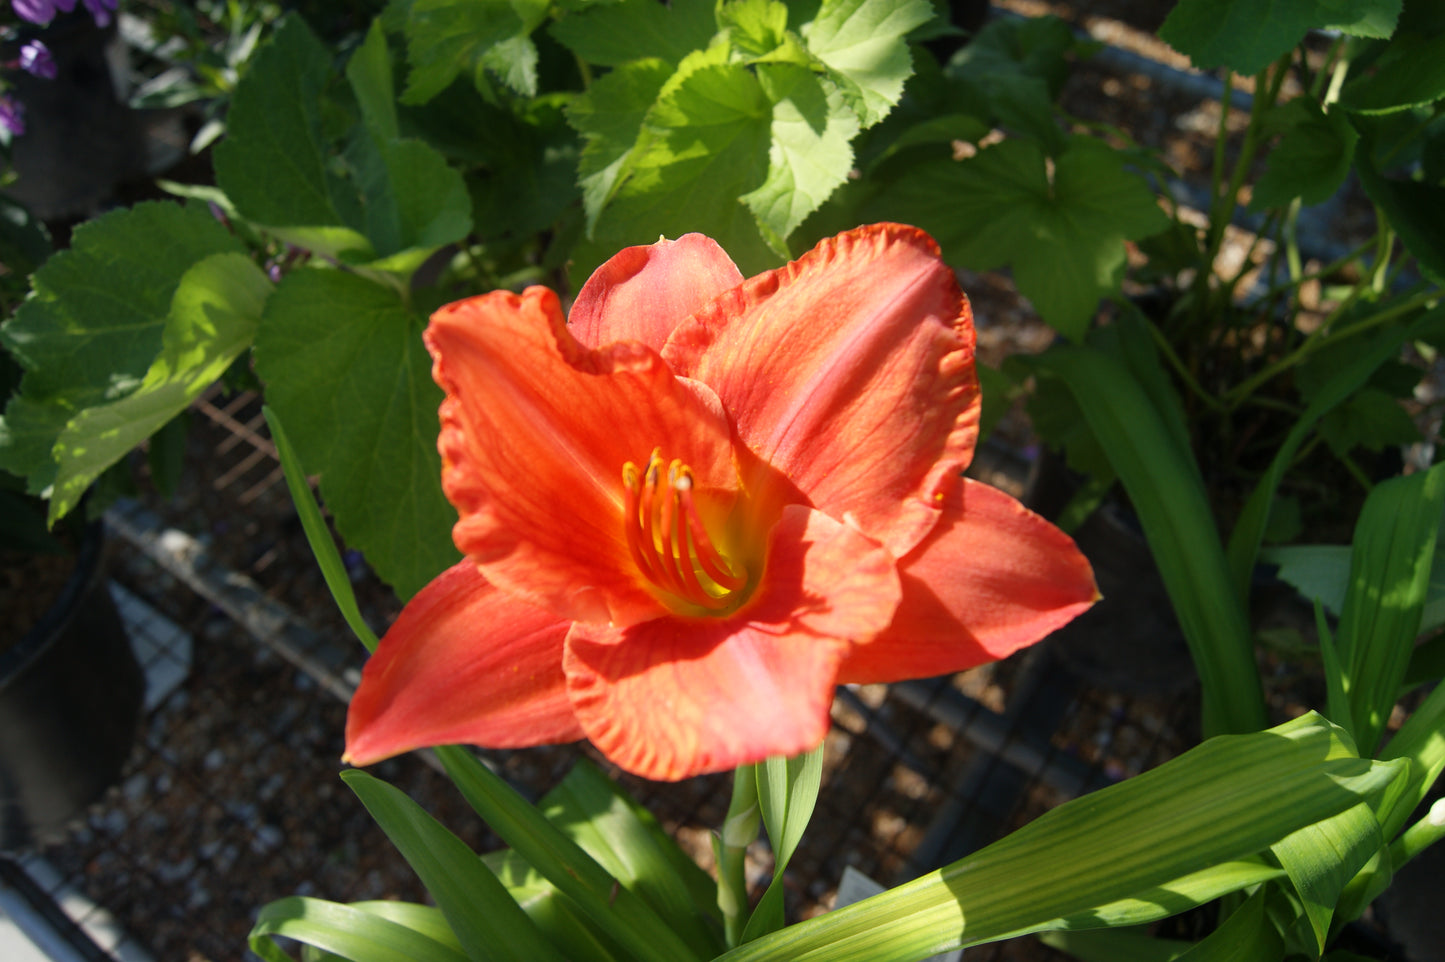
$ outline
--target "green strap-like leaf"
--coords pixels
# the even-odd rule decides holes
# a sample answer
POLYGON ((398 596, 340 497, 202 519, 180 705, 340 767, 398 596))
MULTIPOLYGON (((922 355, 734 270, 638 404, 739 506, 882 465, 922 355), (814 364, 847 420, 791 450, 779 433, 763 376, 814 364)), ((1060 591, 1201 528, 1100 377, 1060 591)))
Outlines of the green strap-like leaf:
POLYGON ((1230 579, 1226 560, 1198 471, 1185 453, 1180 451, 1168 426, 1130 372, 1112 357, 1091 348, 1057 347, 1039 358, 1038 363, 1067 383, 1126 490, 1139 517, 1191 651, 1203 688, 1205 731, 1213 733, 1257 730, 1265 724, 1264 705, 1247 621, 1230 579))
POLYGON ((1334 816, 1384 792, 1404 769, 1403 763, 1379 763, 1355 758, 1337 728, 1311 713, 1269 731, 1215 738, 1150 772, 1058 807, 1002 840, 939 871, 859 903, 792 926, 736 948, 721 958, 729 962, 841 962, 847 960, 902 962, 949 949, 1058 926, 1061 920, 1086 916, 1091 909, 1140 896, 1219 863, 1252 856, 1306 826, 1334 816))
POLYGON ((347 571, 319 509, 304 472, 276 413, 268 407, 263 407, 263 412, 280 459, 288 488, 310 546, 333 598, 349 627, 370 653, 376 650, 378 640, 360 613, 347 571))
POLYGON ((538 805, 545 817, 571 838, 622 885, 639 895, 701 958, 710 958, 722 950, 716 907, 716 886, 661 828, 648 811, 626 796, 613 782, 584 760, 577 763, 564 780, 545 796, 538 805))
POLYGON ((1203 940, 1182 955, 1178 956, 1176 962, 1278 962, 1284 956, 1285 944, 1266 912, 1266 903, 1269 897, 1268 889, 1259 889, 1203 940))
MULTIPOLYGON (((272 937, 285 937, 354 962, 465 962, 479 957, 465 955, 455 944, 455 936, 450 939, 433 937, 441 934, 404 909, 376 911, 376 903, 341 904, 313 898, 291 897, 270 903, 262 909, 249 935, 250 948, 265 960, 290 960, 275 944, 272 937)), ((406 906, 425 913, 426 906, 406 906)), ((400 907, 405 903, 389 903, 400 907)))
POLYGON ((470 960, 504 962, 562 962, 560 956, 475 853, 399 790, 357 769, 343 772, 342 777, 412 867, 438 905, 470 960))
POLYGON ((1445 318, 1445 308, 1437 308, 1419 317, 1409 325, 1378 338, 1353 361, 1341 369, 1316 391, 1314 398, 1291 430, 1241 512, 1229 540, 1228 551, 1229 566, 1236 593, 1245 606, 1248 602, 1250 579, 1280 482, 1298 450, 1322 417, 1357 391, 1385 361, 1397 356, 1403 343, 1445 318))
POLYGON ((685 962, 699 957, 640 897, 622 886, 596 861, 466 750, 449 745, 435 750, 451 778, 476 812, 514 851, 558 889, 573 900, 593 926, 644 962, 685 962))
POLYGON ((1368 805, 1360 804, 1332 818, 1304 827, 1272 846, 1303 904, 1304 911, 1315 940, 1312 950, 1317 953, 1324 949, 1337 905, 1346 886, 1356 874, 1382 847, 1379 821, 1368 805))
POLYGON ((1445 498, 1445 464, 1426 471, 1393 479, 1376 487, 1367 499, 1356 527, 1352 548, 1351 583, 1344 602, 1335 641, 1348 679, 1352 718, 1351 731, 1362 751, 1372 755, 1396 700, 1420 626, 1445 498))
POLYGON ((783 926, 784 873, 814 811, 822 777, 823 745, 812 751, 792 758, 771 757, 757 768, 758 795, 762 818, 773 846, 775 861, 772 880, 748 921, 739 941, 746 942, 783 926))

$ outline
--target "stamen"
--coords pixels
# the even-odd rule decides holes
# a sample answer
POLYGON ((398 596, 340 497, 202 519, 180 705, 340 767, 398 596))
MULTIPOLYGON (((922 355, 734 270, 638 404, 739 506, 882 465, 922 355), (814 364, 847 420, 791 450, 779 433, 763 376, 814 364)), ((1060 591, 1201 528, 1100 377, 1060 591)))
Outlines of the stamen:
POLYGON ((727 607, 730 595, 746 585, 746 575, 736 575, 712 543, 693 497, 694 480, 691 470, 678 459, 668 463, 665 482, 660 450, 654 450, 644 472, 630 461, 623 466, 625 528, 629 551, 638 569, 652 584, 688 603, 714 611, 727 607), (699 577, 699 568, 708 581, 699 577))

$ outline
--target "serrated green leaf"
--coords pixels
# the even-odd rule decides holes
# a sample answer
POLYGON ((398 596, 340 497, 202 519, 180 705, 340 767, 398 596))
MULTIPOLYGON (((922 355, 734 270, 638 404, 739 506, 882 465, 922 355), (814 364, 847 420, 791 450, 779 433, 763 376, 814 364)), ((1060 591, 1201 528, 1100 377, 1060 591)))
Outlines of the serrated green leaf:
POLYGON ((1350 171, 1358 135, 1340 111, 1323 112, 1314 101, 1299 97, 1278 109, 1286 124, 1282 139, 1268 155, 1266 171, 1255 184, 1250 206, 1254 210, 1285 206, 1298 196, 1304 206, 1321 203, 1337 191, 1350 171))
MULTIPOLYGON (((483 63, 492 49, 509 41, 531 46, 529 35, 545 19, 548 6, 545 0, 412 0, 405 26, 410 70, 402 103, 423 104, 435 97, 461 75, 470 76, 482 66, 496 66, 495 62, 483 63)), ((507 75, 502 78, 526 97, 536 93, 535 51, 532 47, 532 69, 523 68, 520 75, 507 75)))
POLYGON ((93 481, 105 470, 187 408, 252 342, 260 315, 272 286, 265 274, 243 253, 213 254, 187 271, 177 288, 166 323, 163 349, 136 391, 119 400, 83 410, 62 430, 52 453, 59 467, 50 499, 49 520, 52 524, 75 506, 93 481))
POLYGON ((622 247, 653 242, 660 235, 675 237, 693 231, 705 233, 725 248, 746 276, 776 265, 780 260, 763 239, 756 220, 738 198, 762 184, 767 170, 772 108, 755 74, 741 64, 711 64, 685 73, 675 84, 671 80, 644 120, 645 137, 629 160, 630 174, 598 217, 591 242, 580 246, 574 257, 581 276, 622 247))
MULTIPOLYGON (((435 937, 436 931, 425 932, 387 915, 393 914, 389 909, 375 910, 376 902, 345 905, 314 898, 290 897, 275 901, 262 908, 248 937, 251 950, 265 959, 290 959, 271 939, 275 936, 290 939, 354 962, 465 962, 469 958, 458 947, 435 937)), ((426 906, 409 906, 424 911, 426 906)))
POLYGON ((781 64, 758 66, 758 77, 773 106, 768 175, 762 186, 740 197, 764 228, 781 238, 786 238, 846 180, 853 165, 852 140, 860 130, 857 118, 835 86, 803 67, 781 64))
POLYGON ((1181 0, 1159 29, 1159 36, 1181 53, 1188 55, 1198 69, 1224 66, 1243 74, 1253 74, 1298 44, 1311 29, 1334 29, 1353 36, 1385 38, 1394 31, 1403 0, 1359 0, 1344 5, 1336 0, 1181 0))
POLYGON ((407 310, 395 290, 354 274, 313 268, 288 273, 268 302, 256 337, 255 368, 267 387, 267 401, 280 415, 308 474, 320 474, 322 492, 346 543, 364 552, 374 569, 405 599, 460 558, 449 538, 456 515, 441 493, 436 411, 443 395, 430 378, 430 361, 420 337, 426 319, 407 310))
POLYGON ((1358 150, 1356 157, 1356 171, 1361 184, 1369 198, 1382 209, 1409 253, 1415 257, 1423 271, 1438 283, 1445 278, 1445 221, 1438 212, 1445 209, 1445 187, 1424 182, 1387 177, 1377 169, 1367 150, 1358 150))
POLYGON ((1351 79, 1340 92, 1339 104, 1343 109, 1364 113, 1384 113, 1430 104, 1445 95, 1445 32, 1437 36, 1427 37, 1411 34, 1402 34, 1392 39, 1383 52, 1366 73, 1351 79))
POLYGON ((778 0, 729 0, 718 7, 717 15, 718 25, 730 30, 730 40, 736 49, 755 57, 769 54, 783 43, 787 28, 789 11, 786 5, 778 0))
MULTIPOLYGON (((361 194, 364 228, 376 255, 382 261, 404 251, 414 252, 410 260, 418 263, 437 248, 461 239, 472 229, 471 202, 463 177, 434 148, 419 139, 375 141, 367 134, 362 134, 347 153, 361 194)), ((402 264, 402 273, 411 273, 402 264)))
POLYGON ((1076 44, 1069 26, 1054 16, 1034 20, 996 20, 988 24, 975 39, 957 52, 945 68, 945 74, 956 87, 960 104, 990 116, 1001 126, 1037 138, 1051 155, 1065 147, 1065 135, 1056 118, 1053 103, 1069 70, 1066 56, 1076 44))
POLYGON ((650 0, 622 0, 612 4, 596 4, 581 12, 562 16, 548 28, 554 38, 586 62, 602 66, 616 67, 633 60, 657 58, 676 66, 692 52, 709 46, 718 29, 712 0, 678 0, 666 5, 650 0))
POLYGON ((1075 342, 1082 340, 1100 298, 1118 289, 1125 263, 1125 240, 1146 236, 1169 224, 1143 178, 1127 169, 1117 153, 1090 138, 1075 138, 1057 158, 1051 176, 1043 153, 1035 143, 1012 138, 987 148, 965 161, 940 161, 917 165, 909 176, 883 190, 873 207, 874 215, 916 224, 934 235, 949 260, 978 271, 1009 265, 1019 288, 1048 323, 1075 342))
POLYGON ((525 238, 541 230, 555 227, 559 219, 566 218, 577 199, 578 140, 566 122, 560 101, 540 97, 519 114, 500 113, 488 133, 491 148, 486 176, 470 179, 478 235, 484 240, 525 238))
POLYGON ((34 276, 34 293, 0 329, 0 341, 27 370, 21 389, 35 403, 61 398, 74 407, 112 400, 136 388, 159 352, 172 298, 187 269, 214 253, 242 251, 241 245, 200 205, 149 202, 100 216, 76 228, 70 248, 49 259, 34 276))
POLYGON ((1366 387, 1332 410, 1321 421, 1319 431, 1336 455, 1344 455, 1358 447, 1378 452, 1388 446, 1412 443, 1421 440, 1419 429, 1397 399, 1382 391, 1366 387))
POLYGON ((588 230, 592 231, 603 208, 610 199, 615 185, 629 170, 628 159, 641 134, 643 122, 675 68, 659 57, 629 62, 613 69, 596 81, 567 108, 567 119, 586 142, 578 163, 579 185, 582 190, 588 230))
POLYGON ((353 227, 344 215, 353 192, 330 167, 322 116, 322 92, 331 75, 332 56, 299 17, 288 18, 259 52, 234 90, 227 117, 227 137, 213 151, 217 183, 244 217, 267 227, 353 227))
POLYGON ((440 908, 469 958, 511 962, 562 962, 560 956, 475 853, 401 791, 360 770, 348 770, 341 776, 415 871, 440 908))
POLYGON ((360 107, 365 124, 374 139, 382 142, 400 137, 396 105, 396 94, 391 59, 384 32, 379 18, 371 26, 364 41, 353 54, 346 67, 346 76, 360 107))
POLYGON ((1277 566, 1277 577, 1294 588, 1307 599, 1319 602, 1330 614, 1338 615, 1349 583, 1350 560, 1351 548, 1347 545, 1282 545, 1261 550, 1258 557, 1261 562, 1277 566))
POLYGON ((911 30, 929 21, 935 14, 928 0, 822 0, 815 18, 800 29, 808 51, 826 66, 834 80, 851 100, 863 127, 872 126, 889 113, 901 97, 904 84, 912 72, 912 62, 905 38, 911 30))

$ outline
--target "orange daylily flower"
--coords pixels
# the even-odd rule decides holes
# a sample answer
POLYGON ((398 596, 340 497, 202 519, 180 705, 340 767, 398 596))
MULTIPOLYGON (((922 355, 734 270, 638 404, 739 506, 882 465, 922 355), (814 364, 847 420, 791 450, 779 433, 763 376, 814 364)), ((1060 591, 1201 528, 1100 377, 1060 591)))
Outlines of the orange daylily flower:
POLYGON ((449 305, 434 314, 425 337, 445 399, 440 409, 444 491, 460 514, 453 538, 466 557, 412 599, 366 666, 347 720, 347 760, 362 765, 420 746, 461 742, 503 749, 587 738, 623 769, 654 779, 675 779, 813 749, 826 735, 834 686, 946 674, 1003 657, 1063 625, 1099 597, 1089 565, 1068 537, 997 489, 962 478, 977 439, 979 398, 970 307, 930 237, 913 228, 882 223, 838 235, 785 267, 745 280, 718 245, 700 234, 624 250, 598 269, 579 294, 568 323, 552 291, 495 292, 449 305))

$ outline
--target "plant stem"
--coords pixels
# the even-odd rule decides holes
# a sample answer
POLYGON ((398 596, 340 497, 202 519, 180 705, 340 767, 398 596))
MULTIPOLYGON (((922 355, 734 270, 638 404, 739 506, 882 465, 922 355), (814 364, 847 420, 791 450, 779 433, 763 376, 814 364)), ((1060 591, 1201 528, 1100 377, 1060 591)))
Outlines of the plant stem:
POLYGON ((1428 303, 1439 296, 1439 292, 1433 289, 1425 289, 1347 327, 1326 338, 1330 326, 1358 297, 1358 287, 1346 301, 1333 311, 1323 324, 1292 352, 1235 387, 1223 401, 1230 410, 1236 408, 1258 388, 1282 372, 1299 363, 1327 343, 1335 343, 1381 325, 1428 303))
POLYGON ((742 765, 735 770, 732 796, 724 822, 713 841, 718 871, 718 904, 723 916, 726 943, 729 948, 736 946, 748 920, 749 904, 745 867, 746 847, 757 838, 760 820, 756 765, 742 765))
POLYGON ((1412 825, 1390 846, 1391 864, 1396 869, 1432 844, 1445 837, 1445 800, 1437 800, 1424 818, 1412 825))

